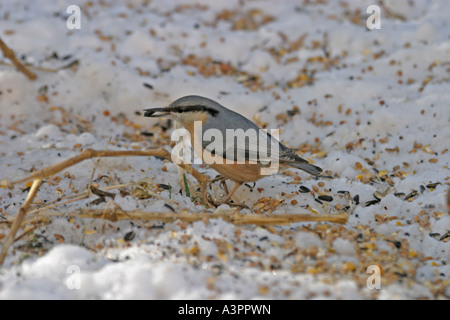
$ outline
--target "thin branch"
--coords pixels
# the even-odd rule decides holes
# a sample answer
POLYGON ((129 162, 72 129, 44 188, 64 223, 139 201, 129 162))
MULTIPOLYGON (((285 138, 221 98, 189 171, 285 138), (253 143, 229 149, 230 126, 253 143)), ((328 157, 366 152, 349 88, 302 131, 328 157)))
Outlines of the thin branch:
MULTIPOLYGON (((38 66, 28 64, 25 66, 29 69, 51 73, 57 73, 60 69, 64 69, 62 68, 56 69, 54 68, 50 68, 38 66)), ((15 65, 7 62, 1 61, 0 60, 0 65, 6 66, 9 67, 15 67, 15 65)))
MULTIPOLYGON (((99 150, 85 149, 83 152, 76 156, 60 162, 54 165, 41 169, 22 179, 13 182, 9 182, 4 180, 0 181, 0 186, 10 187, 14 185, 19 184, 36 179, 45 179, 67 168, 85 160, 96 157, 109 157, 132 156, 152 156, 161 157, 172 161, 172 156, 170 152, 162 148, 157 149, 147 150, 120 150, 116 151, 108 150, 99 150)), ((176 164, 184 169, 193 176, 200 184, 200 191, 201 197, 206 205, 208 202, 206 187, 210 180, 209 176, 200 173, 188 164, 180 162, 176 164)))
POLYGON ((319 222, 317 221, 345 224, 348 218, 348 214, 344 211, 334 214, 278 214, 270 215, 250 214, 228 213, 191 213, 146 212, 138 210, 125 212, 122 210, 110 209, 106 211, 103 209, 83 209, 85 210, 67 213, 63 213, 48 211, 40 211, 37 216, 62 216, 72 218, 81 218, 104 219, 115 221, 126 219, 132 219, 148 221, 157 220, 155 221, 169 222, 178 221, 190 222, 201 221, 207 219, 220 219, 238 225, 248 224, 259 225, 287 225, 296 222, 319 222))
POLYGON ((18 211, 18 213, 11 228, 9 233, 3 242, 3 245, 0 252, 0 267, 3 263, 7 255, 8 250, 14 241, 17 232, 21 226, 24 219, 26 215, 30 205, 36 195, 40 185, 41 185, 42 181, 41 179, 35 179, 31 187, 24 204, 18 211))
MULTIPOLYGON (((89 184, 87 189, 88 195, 89 198, 91 194, 91 188, 93 183, 95 172, 98 167, 100 163, 102 158, 100 157, 99 157, 95 164, 93 169, 91 175, 89 182, 89 184)), ((111 139, 112 138, 108 139, 107 146, 106 144, 104 151, 109 143, 110 143, 111 139)))
MULTIPOLYGON (((120 150, 116 151, 108 150, 98 150, 86 149, 78 155, 69 159, 60 162, 54 165, 41 169, 22 179, 9 183, 14 185, 37 179, 45 179, 67 168, 87 159, 98 157, 109 157, 132 156, 153 156, 160 157, 171 160, 171 153, 166 150, 161 148, 162 149, 142 150, 120 150)), ((177 164, 187 171, 197 179, 201 183, 205 183, 209 182, 209 177, 200 173, 191 166, 183 163, 177 164)))
POLYGON ((7 58, 16 66, 18 70, 26 75, 30 80, 34 80, 37 78, 36 74, 31 71, 23 65, 21 61, 17 58, 13 50, 12 50, 3 42, 1 38, 0 39, 0 48, 3 53, 3 55, 7 58))

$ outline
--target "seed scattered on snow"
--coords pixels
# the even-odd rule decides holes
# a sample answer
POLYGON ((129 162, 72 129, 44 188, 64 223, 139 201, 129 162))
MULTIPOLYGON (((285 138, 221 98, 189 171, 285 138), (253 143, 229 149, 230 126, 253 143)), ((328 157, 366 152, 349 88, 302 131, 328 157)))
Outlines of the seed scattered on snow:
POLYGON ((429 236, 434 239, 437 240, 441 237, 441 234, 439 233, 429 233, 429 236))
POLYGON ((426 188, 431 189, 435 189, 437 185, 438 185, 442 184, 439 182, 435 182, 437 183, 431 183, 426 185, 426 188))
POLYGON ((158 184, 157 186, 162 189, 166 190, 170 190, 171 188, 171 186, 166 184, 158 184))
POLYGON ((319 194, 318 199, 324 201, 329 202, 333 201, 333 197, 328 195, 320 195, 319 194))
POLYGON ((438 239, 440 240, 438 241, 442 241, 447 242, 450 240, 450 231, 448 231, 438 239))
POLYGON ((373 194, 373 195, 377 200, 381 200, 385 195, 378 191, 375 191, 373 194))
POLYGON ((173 212, 175 212, 175 209, 171 206, 168 204, 166 203, 163 205, 173 212))
POLYGON ((126 233, 123 239, 125 240, 123 241, 129 241, 133 240, 135 236, 135 232, 133 231, 129 231, 131 232, 126 233))
POLYGON ((402 192, 398 192, 394 193, 394 195, 395 196, 403 200, 405 199, 406 194, 402 192))
POLYGON ((378 199, 374 199, 376 200, 370 200, 365 203, 366 208, 367 207, 378 203, 381 201, 378 199))
POLYGON ((404 199, 404 200, 409 201, 411 200, 412 201, 414 197, 418 195, 418 191, 414 190, 408 194, 404 199))
POLYGON ((309 193, 310 191, 310 189, 304 186, 300 186, 299 188, 299 192, 304 193, 309 193))

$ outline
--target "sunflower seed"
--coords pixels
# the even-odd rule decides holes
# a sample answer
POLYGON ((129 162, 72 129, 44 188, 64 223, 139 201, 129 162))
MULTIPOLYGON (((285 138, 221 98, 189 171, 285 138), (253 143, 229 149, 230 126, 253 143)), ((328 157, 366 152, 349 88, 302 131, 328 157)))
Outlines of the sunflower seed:
POLYGON ((430 189, 433 188, 433 189, 437 187, 435 186, 442 184, 439 182, 435 182, 437 183, 431 183, 426 185, 426 188, 430 189))
POLYGON ((406 196, 405 196, 404 200, 406 200, 406 201, 418 195, 418 191, 416 190, 414 190, 411 192, 406 196))
POLYGON ((101 203, 106 202, 106 201, 105 197, 100 197, 94 200, 89 203, 91 205, 97 205, 101 203))
POLYGON ((133 240, 135 236, 135 232, 133 231, 129 231, 131 232, 126 233, 123 239, 125 240, 123 241, 129 241, 133 240))
POLYGON ((92 184, 90 187, 91 192, 100 197, 109 197, 113 199, 114 200, 116 194, 114 193, 108 192, 95 187, 92 184))
POLYGON ((300 186, 299 188, 299 192, 303 193, 307 193, 310 192, 310 189, 304 186, 300 186))
POLYGON ((373 194, 373 195, 376 199, 380 200, 386 195, 378 191, 375 191, 373 194))
POLYGON ((403 200, 404 200, 406 195, 404 194, 406 193, 398 192, 393 194, 395 195, 395 196, 403 200))
POLYGON ((158 184, 157 186, 162 189, 166 190, 170 190, 171 188, 171 186, 166 184, 158 184))
POLYGON ((440 233, 429 233, 429 236, 434 239, 438 240, 441 236, 440 233))
POLYGON ((376 200, 371 200, 366 202, 365 205, 367 207, 378 203, 381 201, 378 199, 374 199, 376 200))
POLYGON ((333 197, 328 195, 320 195, 319 194, 318 199, 324 201, 329 202, 333 201, 333 197))
POLYGON ((175 209, 171 206, 168 204, 166 203, 163 205, 173 212, 175 212, 175 209))
POLYGON ((386 240, 391 243, 398 249, 400 249, 402 245, 403 244, 399 241, 395 240, 386 240))
POLYGON ((443 241, 447 242, 450 238, 450 231, 448 231, 438 239, 440 240, 438 241, 443 241))

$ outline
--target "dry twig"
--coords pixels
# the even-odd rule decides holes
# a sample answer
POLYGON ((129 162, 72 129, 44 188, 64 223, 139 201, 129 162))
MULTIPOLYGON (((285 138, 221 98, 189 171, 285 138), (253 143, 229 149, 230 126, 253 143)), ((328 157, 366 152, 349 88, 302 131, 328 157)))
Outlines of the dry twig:
POLYGON ((113 209, 106 210, 102 209, 86 209, 79 211, 68 213, 63 213, 48 211, 42 211, 38 213, 38 217, 43 216, 63 216, 69 218, 76 217, 81 218, 104 219, 115 221, 126 219, 149 221, 155 220, 165 222, 181 221, 186 222, 192 222, 211 219, 220 219, 238 225, 250 224, 259 225, 287 225, 296 222, 331 222, 343 224, 347 222, 348 215, 345 211, 335 214, 279 214, 269 215, 232 213, 228 212, 224 213, 191 213, 193 212, 184 213, 148 212, 137 210, 124 212, 122 209, 113 209))
POLYGON ((3 242, 3 245, 0 252, 0 265, 2 265, 7 254, 9 248, 12 244, 14 242, 15 236, 22 224, 22 222, 26 215, 29 207, 33 200, 38 190, 38 189, 42 182, 42 179, 39 178, 34 180, 26 199, 24 205, 20 208, 12 226, 11 227, 10 231, 7 236, 3 242))
MULTIPOLYGON (((107 150, 98 150, 86 149, 78 155, 76 156, 53 165, 35 172, 24 178, 10 183, 14 185, 37 179, 42 179, 47 178, 67 168, 87 159, 98 157, 110 157, 133 156, 153 156, 160 157, 171 160, 171 154, 168 150, 162 149, 140 150, 121 150, 117 151, 107 150)), ((180 166, 196 178, 201 184, 205 184, 209 182, 209 177, 200 173, 192 167, 181 162, 179 165, 180 166)))
POLYGON ((16 66, 18 70, 26 75, 30 80, 34 80, 37 78, 36 74, 31 71, 23 65, 21 61, 16 57, 14 51, 9 48, 2 40, 0 37, 0 48, 3 53, 3 55, 7 58, 16 66))

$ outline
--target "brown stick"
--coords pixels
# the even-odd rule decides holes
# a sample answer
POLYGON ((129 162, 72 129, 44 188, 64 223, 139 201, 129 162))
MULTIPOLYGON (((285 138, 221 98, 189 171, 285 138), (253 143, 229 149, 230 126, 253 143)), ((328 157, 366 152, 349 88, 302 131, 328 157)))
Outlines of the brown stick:
MULTIPOLYGON (((97 150, 87 149, 78 155, 74 157, 35 172, 24 178, 10 183, 6 181, 1 181, 0 186, 10 187, 13 185, 22 183, 36 179, 43 179, 51 176, 67 168, 85 160, 95 157, 109 157, 132 156, 156 156, 171 160, 173 159, 170 152, 162 148, 158 149, 146 150, 121 150, 117 151, 107 150, 97 150)), ((206 187, 210 180, 208 176, 200 173, 188 164, 187 165, 181 162, 176 164, 184 169, 193 176, 200 184, 200 189, 201 197, 205 204, 208 204, 208 200, 206 187)))
POLYGON ((450 215, 450 187, 447 194, 447 206, 448 212, 450 215))
POLYGON ((40 185, 41 185, 42 181, 41 179, 34 180, 26 199, 24 204, 18 211, 18 213, 11 228, 9 233, 3 242, 3 245, 0 252, 0 266, 2 265, 10 247, 14 241, 17 232, 21 226, 22 222, 26 215, 30 205, 32 202, 37 192, 40 185))
MULTIPOLYGON (((55 69, 53 68, 40 67, 40 66, 27 65, 26 67, 29 69, 46 72, 53 73, 55 73, 64 68, 55 69)), ((15 67, 15 65, 13 64, 7 63, 9 62, 0 61, 0 65, 6 66, 9 67, 15 67)))
POLYGON ((34 80, 37 78, 36 74, 31 71, 23 65, 21 61, 17 58, 13 50, 12 50, 3 42, 1 38, 0 39, 0 48, 3 53, 4 56, 10 60, 16 66, 18 70, 26 75, 30 80, 34 80))
POLYGON ((220 219, 238 225, 248 224, 261 225, 285 225, 296 222, 319 222, 317 221, 345 224, 348 218, 348 214, 343 211, 336 214, 281 214, 267 215, 250 214, 228 213, 179 213, 157 212, 145 212, 138 210, 130 211, 125 213, 121 210, 109 209, 106 213, 104 209, 88 209, 81 212, 62 213, 49 211, 40 211, 37 216, 57 216, 100 219, 106 219, 112 221, 127 219, 134 219, 148 221, 155 220, 165 222, 171 222, 179 220, 186 222, 193 222, 208 219, 220 219))
MULTIPOLYGON (((171 160, 171 153, 166 150, 161 148, 162 149, 142 150, 121 150, 117 151, 109 150, 98 150, 86 149, 78 155, 69 159, 60 162, 54 165, 41 169, 22 179, 10 183, 13 185, 20 184, 31 180, 40 179, 45 179, 67 168, 85 160, 96 157, 109 157, 132 156, 156 156, 171 160)), ((202 184, 209 182, 209 177, 200 173, 189 165, 182 163, 178 164, 187 171, 202 184)))

